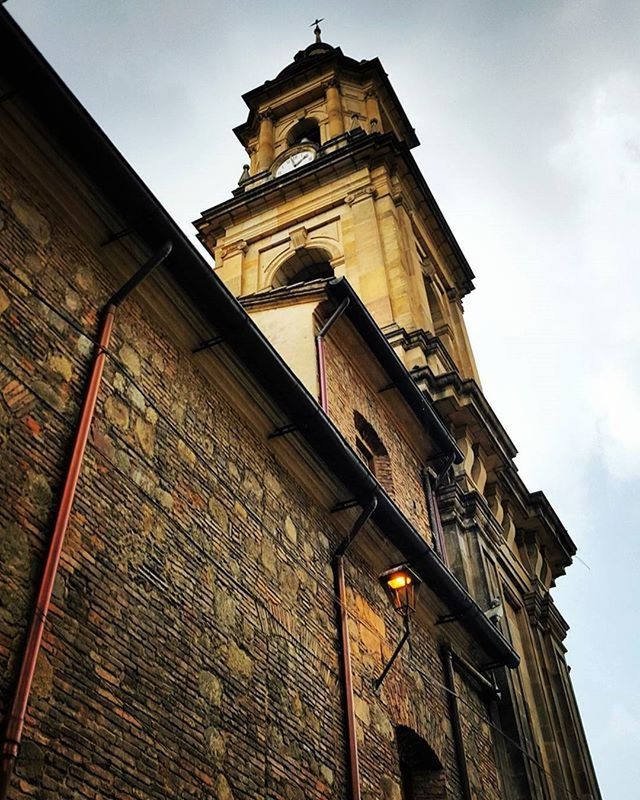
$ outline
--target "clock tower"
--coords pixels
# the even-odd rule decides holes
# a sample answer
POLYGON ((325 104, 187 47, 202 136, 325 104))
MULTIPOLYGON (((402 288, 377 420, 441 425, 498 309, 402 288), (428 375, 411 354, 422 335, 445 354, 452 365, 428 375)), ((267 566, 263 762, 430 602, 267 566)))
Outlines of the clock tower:
MULTIPOLYGON (((439 475, 432 488, 442 540, 441 557, 458 580, 492 619, 522 657, 518 670, 494 670, 502 699, 494 720, 502 735, 497 740, 504 798, 600 797, 570 680, 563 641, 568 629, 549 592, 571 562, 576 548, 542 491, 529 492, 514 465, 515 447, 482 392, 463 317, 462 300, 473 288, 474 275, 413 157, 418 139, 378 58, 357 61, 322 40, 316 28, 316 39, 273 79, 243 95, 249 115, 234 131, 250 158, 230 199, 205 211, 195 223, 199 238, 214 257, 217 275, 240 300, 274 346, 372 469, 377 480, 385 487, 383 442, 397 438, 408 453, 417 441, 407 430, 400 436, 382 426, 373 437, 370 424, 354 432, 343 419, 356 370, 368 363, 362 339, 334 333, 333 396, 327 404, 320 349, 314 356, 313 342, 322 338, 328 315, 336 315, 337 278, 345 278, 362 307, 358 319, 371 316, 429 403, 438 411, 462 454, 461 462, 439 475), (339 349, 346 359, 336 366, 339 349)), ((411 510, 421 502, 410 482, 410 471, 404 468, 388 491, 411 510)), ((378 383, 359 403, 373 413, 377 405, 391 402, 397 382, 378 383)))
MULTIPOLYGON (((218 275, 237 297, 320 277, 345 276, 387 335, 426 331, 442 344, 434 369, 443 372, 453 366, 466 378, 478 378, 462 315, 462 297, 473 288, 473 275, 410 152, 419 142, 378 58, 358 61, 344 55, 341 49, 322 42, 317 30, 315 42, 296 54, 292 63, 266 83, 242 96, 249 109, 248 119, 234 131, 250 157, 231 200, 205 211, 196 223, 199 238, 214 256, 218 275)), ((403 359, 412 368, 426 359, 415 350, 403 359)))

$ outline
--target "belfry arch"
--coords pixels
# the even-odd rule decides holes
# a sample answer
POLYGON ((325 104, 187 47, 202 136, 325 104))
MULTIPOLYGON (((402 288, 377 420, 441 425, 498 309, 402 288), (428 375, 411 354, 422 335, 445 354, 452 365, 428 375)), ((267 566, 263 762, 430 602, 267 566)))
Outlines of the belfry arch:
POLYGON ((311 117, 301 119, 292 126, 286 136, 287 145, 290 147, 306 141, 310 142, 319 146, 321 142, 320 128, 319 121, 315 118, 311 117))
POLYGON ((299 248, 294 251, 286 253, 282 259, 275 265, 270 284, 274 288, 290 285, 301 282, 305 282, 322 278, 330 278, 334 276, 334 269, 331 262, 332 255, 327 248, 311 246, 299 248))

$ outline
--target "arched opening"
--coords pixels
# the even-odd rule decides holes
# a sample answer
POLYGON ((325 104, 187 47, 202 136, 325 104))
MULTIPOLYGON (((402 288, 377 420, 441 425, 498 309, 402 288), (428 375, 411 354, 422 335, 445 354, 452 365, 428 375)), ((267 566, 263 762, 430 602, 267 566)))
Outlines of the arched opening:
POLYGON ((450 323, 445 304, 446 302, 438 287, 431 281, 425 281, 426 291, 434 329, 433 333, 440 338, 450 356, 459 363, 459 354, 450 323))
POLYGON ((320 128, 317 120, 313 118, 303 118, 294 125, 287 136, 287 143, 289 147, 296 145, 310 142, 319 147, 321 143, 320 138, 320 128))
POLYGON ((440 329, 447 323, 443 313, 441 302, 431 281, 425 281, 425 285, 430 311, 434 326, 434 334, 437 334, 440 329))
POLYGON ((360 457, 365 463, 383 488, 389 492, 393 490, 392 472, 388 452, 382 441, 373 427, 358 411, 354 411, 354 419, 356 431, 356 449, 360 457))
POLYGON ((446 800, 447 796, 445 774, 443 766, 436 755, 427 742, 410 729, 404 726, 399 726, 396 730, 396 738, 397 742, 402 786, 403 800, 446 800))
POLYGON ((300 248, 293 253, 278 270, 271 281, 274 288, 291 285, 301 282, 305 282, 322 278, 333 278, 334 272, 329 260, 329 255, 325 250, 318 248, 300 248))

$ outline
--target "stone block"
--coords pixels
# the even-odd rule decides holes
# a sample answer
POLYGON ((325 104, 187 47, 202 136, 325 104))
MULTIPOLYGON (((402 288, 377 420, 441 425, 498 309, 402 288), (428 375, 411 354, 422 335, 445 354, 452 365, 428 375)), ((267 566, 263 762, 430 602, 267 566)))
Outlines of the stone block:
POLYGON ((219 706, 221 701, 223 692, 221 683, 218 677, 209 671, 203 670, 199 673, 198 680, 198 687, 200 695, 213 706, 219 706))
POLYGON ((66 356, 60 355, 51 355, 49 358, 47 363, 51 371, 62 378, 67 382, 71 380, 73 373, 73 368, 70 360, 66 356))
POLYGON ((141 367, 139 354, 128 344, 124 344, 120 349, 118 354, 122 362, 135 377, 139 377, 141 372, 141 367))
POLYGON ((122 430, 128 430, 130 422, 130 414, 129 409, 125 402, 116 396, 111 394, 106 400, 104 406, 104 413, 106 418, 112 423, 122 430))
POLYGON ((50 225, 43 215, 39 213, 25 197, 19 196, 13 199, 11 203, 11 210, 17 220, 34 240, 39 244, 47 244, 50 239, 50 225))

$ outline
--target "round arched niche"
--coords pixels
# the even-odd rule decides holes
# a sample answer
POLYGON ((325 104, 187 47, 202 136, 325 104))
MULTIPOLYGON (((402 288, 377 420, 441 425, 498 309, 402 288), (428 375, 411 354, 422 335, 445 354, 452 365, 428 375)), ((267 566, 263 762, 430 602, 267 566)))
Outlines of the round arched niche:
POLYGON ((317 247, 300 248, 289 254, 277 268, 271 280, 271 287, 276 288, 314 280, 334 277, 334 271, 331 261, 331 254, 323 248, 317 247))
POLYGON ((396 740, 398 752, 403 800, 447 800, 448 795, 446 775, 443 764, 427 741, 410 728, 401 725, 396 727, 396 740))

